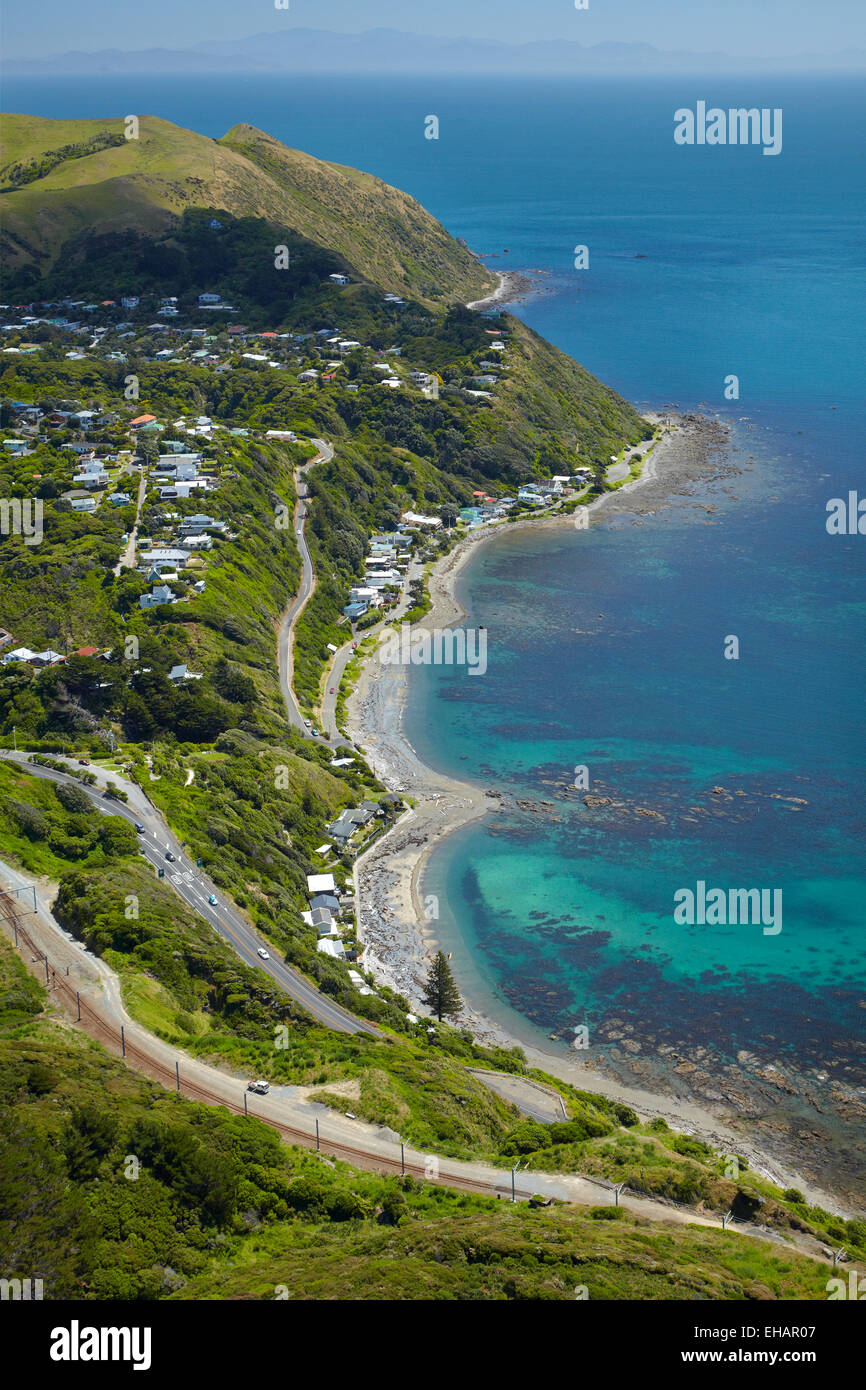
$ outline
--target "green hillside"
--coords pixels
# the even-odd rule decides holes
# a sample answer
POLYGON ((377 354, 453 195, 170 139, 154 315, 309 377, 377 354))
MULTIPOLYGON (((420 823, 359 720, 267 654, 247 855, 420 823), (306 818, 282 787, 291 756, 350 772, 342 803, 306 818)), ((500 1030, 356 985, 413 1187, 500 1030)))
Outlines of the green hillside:
POLYGON ((202 207, 237 217, 255 217, 331 249, 344 259, 348 270, 382 288, 431 304, 476 298, 494 286, 493 277, 412 198, 369 174, 321 161, 286 146, 249 125, 239 125, 219 142, 152 116, 141 116, 137 139, 124 139, 124 119, 60 121, 17 114, 0 116, 0 218, 3 228, 0 246, 8 273, 29 266, 44 275, 57 263, 83 261, 90 240, 128 231, 161 241, 170 239, 184 213, 202 207))
POLYGON ((258 1121, 190 1102, 135 1074, 95 1043, 42 1013, 47 997, 0 936, 0 1177, 5 1198, 0 1223, 0 1267, 43 1279, 46 1299, 138 1300, 223 1298, 552 1300, 665 1299, 825 1299, 828 1266, 742 1235, 674 1224, 660 1226, 617 1210, 517 1207, 416 1181, 364 1173, 318 1154, 282 1145, 275 1133, 258 1121))

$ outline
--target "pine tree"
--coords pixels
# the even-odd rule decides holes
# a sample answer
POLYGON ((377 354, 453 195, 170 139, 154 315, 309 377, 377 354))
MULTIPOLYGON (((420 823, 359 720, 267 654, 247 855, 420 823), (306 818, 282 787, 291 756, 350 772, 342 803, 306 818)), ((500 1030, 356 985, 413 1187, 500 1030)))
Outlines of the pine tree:
POLYGON ((439 951, 434 960, 425 987, 423 997, 424 1001, 435 1013, 440 1023, 444 1015, 454 1015, 462 1010, 463 1004, 452 975, 451 969, 443 952, 439 951))

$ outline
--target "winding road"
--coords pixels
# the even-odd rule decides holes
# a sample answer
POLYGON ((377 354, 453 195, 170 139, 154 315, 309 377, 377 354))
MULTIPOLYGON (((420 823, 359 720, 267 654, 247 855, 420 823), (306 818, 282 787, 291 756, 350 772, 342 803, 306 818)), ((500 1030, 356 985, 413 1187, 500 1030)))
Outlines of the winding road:
MULTIPOLYGON (((96 786, 89 787, 77 781, 98 811, 106 815, 119 815, 132 824, 139 823, 145 827, 138 837, 141 853, 154 867, 165 871, 165 880, 185 903, 208 922, 211 927, 230 944, 244 963, 268 974, 278 986, 322 1024, 338 1032, 380 1035, 376 1026, 354 1016, 323 994, 300 973, 272 956, 265 961, 258 954, 259 949, 268 949, 268 944, 187 855, 143 790, 134 783, 94 766, 90 769, 98 779, 96 786), (107 780, 115 781, 129 796, 128 803, 113 799, 105 800, 104 789, 107 780), (174 863, 165 858, 167 850, 175 855, 174 863), (217 899, 215 907, 208 901, 211 895, 217 899)), ((56 782, 69 782, 69 776, 27 761, 28 755, 3 750, 3 758, 24 764, 32 775, 56 782)))
MULTIPOLYGON (((280 686, 290 724, 308 738, 312 737, 309 726, 302 714, 293 690, 294 656, 294 640, 296 626, 316 587, 315 575, 305 535, 307 486, 304 480, 308 471, 318 463, 330 461, 334 455, 333 447, 324 440, 313 438, 312 442, 318 450, 316 457, 296 469, 294 475, 297 498, 293 516, 293 532, 302 563, 301 580, 297 594, 283 616, 278 637, 278 665, 280 686)), ((327 744, 326 738, 315 740, 327 744)))
MULTIPOLYGON (((202 1062, 148 1032, 125 1012, 119 979, 107 964, 67 933, 54 917, 40 887, 27 875, 0 861, 4 890, 0 891, 0 925, 10 940, 14 937, 32 973, 46 984, 54 1003, 73 1013, 79 1026, 114 1053, 120 1052, 129 1067, 198 1102, 222 1105, 238 1114, 247 1113, 275 1128, 287 1142, 316 1149, 363 1169, 388 1173, 406 1172, 417 1178, 479 1194, 523 1201, 535 1196, 580 1205, 613 1205, 616 1200, 612 1183, 572 1175, 502 1169, 488 1163, 442 1158, 403 1145, 392 1130, 344 1115, 309 1099, 309 1088, 275 1084, 266 1097, 247 1092, 244 1079, 202 1062)), ((718 1218, 621 1191, 618 1204, 652 1222, 721 1228, 718 1218)), ((770 1229, 728 1222, 727 1231, 772 1243, 781 1254, 791 1250, 791 1245, 770 1229)), ((824 1262, 818 1243, 801 1237, 793 1243, 798 1252, 824 1262)))

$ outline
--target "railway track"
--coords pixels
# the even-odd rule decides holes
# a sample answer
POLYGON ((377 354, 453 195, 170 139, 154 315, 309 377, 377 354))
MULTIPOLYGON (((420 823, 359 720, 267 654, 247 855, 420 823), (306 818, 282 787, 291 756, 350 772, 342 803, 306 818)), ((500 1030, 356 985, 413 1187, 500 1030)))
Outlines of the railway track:
POLYGON ((22 923, 13 898, 0 890, 0 917, 11 928, 16 946, 27 948, 32 954, 31 965, 41 961, 45 968, 45 986, 92 1038, 107 1047, 132 1069, 194 1101, 210 1105, 219 1105, 233 1113, 257 1119, 275 1129, 287 1142, 320 1151, 369 1171, 402 1174, 485 1195, 496 1195, 496 1185, 465 1175, 439 1171, 433 1177, 427 1165, 407 1157, 403 1160, 374 1153, 318 1133, 312 1133, 265 1114, 250 1111, 247 1105, 234 1102, 197 1081, 183 1075, 178 1065, 173 1069, 126 1036, 126 1030, 106 1017, 81 995, 65 972, 56 968, 22 923))

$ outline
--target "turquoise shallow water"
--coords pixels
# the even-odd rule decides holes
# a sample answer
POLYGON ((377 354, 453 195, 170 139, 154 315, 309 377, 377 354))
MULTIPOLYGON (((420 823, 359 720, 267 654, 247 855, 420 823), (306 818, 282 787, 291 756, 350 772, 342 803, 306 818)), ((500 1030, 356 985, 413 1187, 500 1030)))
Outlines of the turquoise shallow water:
POLYGON ((461 577, 471 624, 488 626, 489 670, 484 679, 414 668, 407 733, 435 766, 519 797, 554 802, 540 814, 516 810, 458 833, 431 857, 427 887, 441 896, 441 931, 473 996, 544 1032, 587 1023, 598 1046, 615 1020, 627 1020, 656 1043, 787 1056, 798 1067, 827 1066, 844 1080, 863 1080, 863 815, 864 537, 827 537, 825 500, 865 486, 863 444, 863 370, 866 315, 864 84, 772 77, 560 82, 400 80, 330 84, 239 75, 235 78, 107 79, 6 82, 5 107, 55 116, 148 110, 216 137, 242 119, 315 154, 368 169, 412 192, 474 249, 499 253, 491 266, 542 269, 544 294, 517 310, 531 324, 637 403, 707 407, 733 423, 740 473, 637 523, 620 515, 583 534, 509 536, 482 549, 461 577), (749 148, 681 149, 672 144, 672 111, 702 98, 726 106, 783 107, 784 150, 776 159, 749 148), (701 879, 716 886, 782 888, 783 932, 766 937, 759 927, 678 927, 673 920, 673 894, 701 879), (592 790, 627 804, 629 811, 591 810, 563 789, 577 763, 589 765, 592 790), (740 376, 741 400, 726 404, 722 385, 729 372, 740 376), (442 139, 424 142, 423 119, 439 113, 442 139), (725 634, 740 636, 740 661, 722 660, 725 634), (572 270, 573 248, 590 246, 590 271, 572 270), (636 816, 635 806, 660 812, 662 820, 636 816), (715 784, 744 796, 714 797, 715 784))
MULTIPOLYGON (((683 1049, 706 1044, 731 1057, 740 1049, 786 1056, 797 1068, 823 1066, 828 1056, 857 1073, 863 1014, 862 813, 854 751, 861 742, 860 653, 849 641, 863 621, 855 567, 844 582, 821 569, 804 537, 786 546, 787 564, 769 554, 761 508, 738 497, 736 479, 634 525, 626 517, 586 532, 508 535, 489 543, 464 571, 460 596, 473 623, 488 627, 488 673, 482 680, 443 670, 415 670, 407 731, 421 753, 456 773, 545 807, 530 811, 513 807, 456 835, 434 855, 424 884, 443 904, 442 936, 464 966, 467 948, 477 959, 470 992, 490 1009, 500 998, 545 1032, 586 1024, 601 1043, 611 1022, 638 1022, 642 1037, 683 1049), (760 925, 680 926, 673 919, 674 893, 701 880, 709 886, 780 889, 783 908, 781 933, 766 936, 760 925), (591 792, 626 808, 587 807, 571 784, 576 766, 587 766, 591 792), (740 661, 723 660, 723 637, 733 631, 741 637, 740 661), (710 522, 701 506, 711 501, 718 507, 710 522), (637 807, 656 812, 662 819, 637 816, 637 807)), ((795 487, 779 486, 776 513, 804 505, 805 476, 795 487)), ((750 478, 772 479, 776 462, 770 457, 750 478)))

